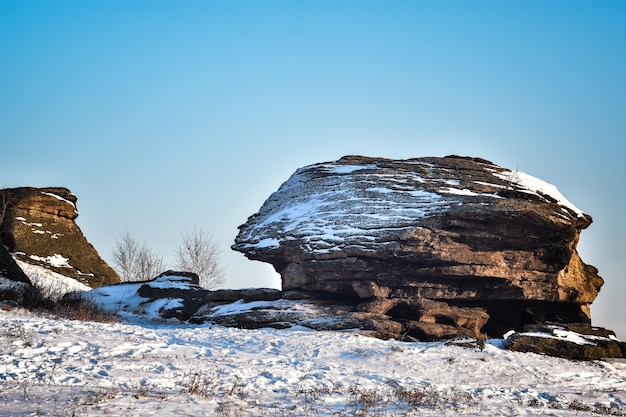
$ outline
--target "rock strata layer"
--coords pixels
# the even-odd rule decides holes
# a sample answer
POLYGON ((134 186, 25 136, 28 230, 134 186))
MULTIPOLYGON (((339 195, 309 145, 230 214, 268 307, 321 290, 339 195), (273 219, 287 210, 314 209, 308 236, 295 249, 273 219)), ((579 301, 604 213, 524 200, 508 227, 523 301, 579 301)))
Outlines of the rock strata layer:
POLYGON ((76 207, 77 197, 66 188, 42 188, 22 187, 0 190, 2 201, 6 201, 6 209, 0 226, 1 240, 15 258, 28 264, 40 266, 76 280, 90 287, 95 287, 120 282, 117 274, 104 262, 95 249, 87 240, 74 220, 79 216, 76 207))
POLYGON ((394 321, 404 333, 423 339, 436 339, 458 335, 499 336, 509 329, 521 330, 524 325, 548 321, 590 323, 590 306, 603 283, 595 268, 583 263, 576 250, 581 231, 591 224, 592 218, 575 207, 553 186, 527 174, 498 166, 486 160, 453 156, 402 160, 349 156, 337 161, 317 164, 299 169, 243 224, 232 248, 251 259, 271 263, 281 275, 283 291, 304 291, 319 298, 354 302, 357 312, 372 314, 394 321))

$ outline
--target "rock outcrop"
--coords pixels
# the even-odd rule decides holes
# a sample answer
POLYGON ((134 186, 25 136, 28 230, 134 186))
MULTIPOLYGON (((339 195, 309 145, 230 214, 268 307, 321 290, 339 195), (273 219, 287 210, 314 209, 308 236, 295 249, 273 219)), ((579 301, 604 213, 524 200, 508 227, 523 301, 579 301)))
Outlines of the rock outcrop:
POLYGON ((87 291, 67 293, 64 300, 69 303, 83 300, 95 304, 101 308, 122 315, 137 315, 154 320, 175 319, 179 321, 187 321, 205 302, 204 298, 209 291, 199 286, 199 278, 195 273, 174 271, 168 270, 151 280, 145 281, 127 282, 104 286, 87 291))
POLYGON ((76 208, 77 197, 65 188, 41 188, 24 187, 0 190, 6 203, 6 209, 0 226, 1 240, 16 259, 33 265, 37 265, 74 279, 90 287, 94 287, 119 282, 118 276, 101 258, 95 249, 87 240, 75 222, 78 215, 76 208))
POLYGON ((158 312, 161 317, 166 319, 171 318, 175 318, 182 321, 188 320, 204 303, 204 298, 209 291, 199 285, 199 278, 197 274, 189 272, 184 272, 168 270, 158 276, 153 280, 141 284, 137 290, 137 295, 147 300, 142 304, 147 305, 153 303, 162 304, 164 300, 168 300, 165 304, 159 307, 158 312))
POLYGON ((509 349, 515 351, 536 353, 576 360, 594 360, 612 357, 626 357, 626 343, 619 341, 613 331, 580 323, 568 324, 563 323, 555 324, 547 323, 543 325, 526 325, 523 332, 512 332, 505 336, 509 349))
POLYGON ((243 253, 250 259, 271 263, 281 275, 283 291, 303 291, 318 299, 334 299, 354 304, 356 312, 391 321, 399 331, 424 340, 458 336, 502 336, 506 331, 545 321, 590 323, 590 306, 603 283, 595 268, 582 262, 576 250, 581 231, 591 224, 592 219, 564 198, 555 187, 529 175, 498 166, 486 160, 453 156, 401 160, 348 156, 334 162, 316 164, 299 169, 243 224, 232 248, 243 253))

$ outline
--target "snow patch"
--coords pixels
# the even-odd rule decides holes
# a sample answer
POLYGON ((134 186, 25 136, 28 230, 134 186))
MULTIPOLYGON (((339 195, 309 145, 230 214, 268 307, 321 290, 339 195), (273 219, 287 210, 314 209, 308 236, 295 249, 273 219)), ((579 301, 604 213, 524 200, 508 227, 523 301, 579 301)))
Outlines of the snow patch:
POLYGON ((501 198, 501 197, 495 194, 491 193, 480 193, 474 192, 466 188, 462 189, 461 189, 449 187, 445 188, 439 189, 439 193, 440 192, 448 194, 452 194, 466 196, 485 196, 493 198, 501 198))
POLYGON ((337 174, 350 174, 354 172, 369 169, 373 169, 377 168, 377 164, 368 164, 366 165, 324 165, 323 167, 327 172, 337 174))
POLYGON ((192 284, 191 278, 179 276, 169 275, 160 277, 144 284, 153 288, 166 289, 164 288, 179 289, 189 289, 192 284))
POLYGON ((145 286, 161 289, 188 289, 192 284, 189 278, 177 276, 165 276, 149 282, 128 282, 120 284, 106 286, 95 288, 82 296, 102 308, 118 315, 132 322, 143 323, 147 321, 162 322, 163 318, 160 311, 182 308, 184 300, 180 298, 161 298, 153 300, 138 295, 140 287, 145 286))
MULTIPOLYGON (((608 337, 582 334, 556 327, 551 327, 550 333, 546 331, 524 332, 520 334, 527 336, 547 338, 562 340, 580 345, 596 345, 593 340, 619 340, 614 336, 612 335, 608 337)), ((509 336, 515 332, 512 331, 504 335, 505 340, 509 336)))
POLYGON ((503 185, 497 184, 481 181, 474 181, 474 183, 481 185, 497 188, 503 189, 507 188, 507 187, 503 185))
POLYGON ((31 227, 31 231, 36 234, 49 234, 51 239, 57 239, 62 236, 64 235, 60 233, 51 233, 53 232, 37 229, 34 227, 39 227, 37 228, 44 227, 42 223, 31 222, 27 222, 27 221, 24 217, 18 216, 19 217, 15 217, 15 220, 19 221, 23 224, 28 227, 31 227))
POLYGON ((24 217, 16 217, 15 219, 23 223, 24 225, 29 226, 42 227, 43 225, 42 223, 28 222, 27 221, 24 217))
POLYGON ((41 194, 53 197, 61 201, 65 202, 75 208, 76 207, 74 203, 56 194, 42 191, 41 194))
POLYGON ((212 313, 208 316, 212 317, 237 314, 244 312, 247 312, 252 310, 260 308, 271 307, 278 303, 274 301, 260 301, 244 302, 242 299, 233 303, 223 305, 212 308, 212 313))
POLYGON ((87 291, 91 289, 90 287, 74 279, 52 271, 41 266, 29 264, 14 257, 15 261, 28 277, 33 285, 41 289, 44 294, 47 295, 61 296, 69 292, 80 291, 87 291))
POLYGON ((183 299, 173 299, 166 298, 162 299, 159 299, 152 302, 143 304, 143 309, 138 308, 136 311, 141 312, 142 309, 144 314, 148 318, 154 320, 160 320, 161 316, 159 312, 162 310, 168 310, 175 309, 183 307, 183 299))
POLYGON ((54 267, 63 268, 72 268, 72 266, 68 263, 69 259, 62 256, 62 255, 57 254, 50 256, 46 257, 42 257, 35 255, 30 255, 29 258, 37 261, 47 263, 54 267))
POLYGON ((280 245, 280 240, 275 238, 266 238, 259 241, 256 245, 257 247, 264 248, 278 248, 280 245))
POLYGON ((509 182, 522 188, 522 191, 545 198, 547 196, 556 201, 559 205, 563 206, 576 213, 577 217, 583 217, 584 213, 569 201, 558 191, 557 187, 531 175, 518 171, 504 171, 502 172, 493 172, 493 175, 499 178, 509 182))
POLYGON ((110 311, 117 311, 129 306, 134 309, 143 302, 147 301, 147 299, 138 296, 137 292, 143 283, 125 283, 123 284, 105 286, 93 289, 89 292, 89 296, 92 301, 98 305, 110 311))

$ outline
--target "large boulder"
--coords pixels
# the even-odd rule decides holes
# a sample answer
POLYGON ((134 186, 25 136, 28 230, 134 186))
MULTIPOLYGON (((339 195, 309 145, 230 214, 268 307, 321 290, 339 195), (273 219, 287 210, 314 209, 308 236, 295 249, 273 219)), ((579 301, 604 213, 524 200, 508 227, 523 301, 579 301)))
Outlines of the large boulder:
POLYGON ((79 216, 76 207, 77 197, 65 188, 42 188, 23 187, 0 190, 3 200, 7 203, 5 212, 0 225, 0 235, 2 241, 17 260, 33 265, 37 265, 75 280, 90 287, 96 287, 119 282, 119 277, 99 255, 96 250, 87 240, 74 220, 79 216))
POLYGON ((250 259, 271 263, 281 275, 283 290, 307 291, 323 298, 350 300, 357 305, 356 310, 390 317, 403 325, 403 331, 421 338, 453 337, 476 333, 500 336, 509 329, 522 329, 524 325, 546 321, 590 323, 590 306, 603 283, 595 268, 582 262, 576 250, 581 231, 591 224, 592 219, 564 198, 555 187, 525 173, 509 170, 482 159, 452 156, 443 158, 433 157, 403 160, 348 156, 337 161, 311 165, 297 170, 241 227, 232 247, 250 259))

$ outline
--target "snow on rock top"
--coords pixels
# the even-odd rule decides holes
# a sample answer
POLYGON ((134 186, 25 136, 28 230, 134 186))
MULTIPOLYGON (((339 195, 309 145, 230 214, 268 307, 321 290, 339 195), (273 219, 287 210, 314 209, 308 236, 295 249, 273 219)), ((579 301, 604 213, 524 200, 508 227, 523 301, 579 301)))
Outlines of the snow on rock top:
MULTIPOLYGON (((76 207, 75 203, 55 193, 46 192, 42 191, 41 194, 55 198, 68 204, 75 208, 77 208, 76 207)), ((75 197, 72 193, 71 196, 75 198, 75 197)))
POLYGON ((44 295, 53 298, 61 298, 65 293, 76 291, 81 292, 90 290, 90 287, 74 279, 50 270, 50 269, 37 265, 33 265, 16 259, 16 261, 19 266, 36 286, 41 289, 44 295))
POLYGON ((583 217, 584 213, 573 204, 566 199, 559 191, 557 187, 531 175, 518 171, 509 171, 507 172, 498 172, 493 175, 510 182, 516 186, 520 187, 520 191, 538 195, 550 197, 560 205, 576 213, 578 217, 583 217))
POLYGON ((303 248, 318 254, 326 254, 352 247, 364 249, 363 242, 381 241, 383 231, 395 231, 400 234, 416 226, 418 222, 468 203, 487 205, 502 197, 504 191, 514 188, 522 193, 533 193, 537 196, 549 195, 561 208, 567 208, 581 218, 584 214, 561 195, 555 187, 529 175, 508 170, 481 159, 453 157, 400 160, 348 156, 337 161, 315 164, 298 169, 264 204, 242 227, 233 249, 245 252, 275 249, 290 241, 298 241, 303 248))

